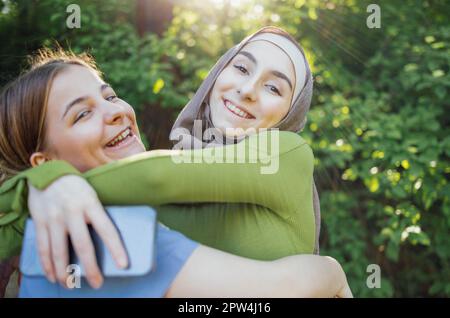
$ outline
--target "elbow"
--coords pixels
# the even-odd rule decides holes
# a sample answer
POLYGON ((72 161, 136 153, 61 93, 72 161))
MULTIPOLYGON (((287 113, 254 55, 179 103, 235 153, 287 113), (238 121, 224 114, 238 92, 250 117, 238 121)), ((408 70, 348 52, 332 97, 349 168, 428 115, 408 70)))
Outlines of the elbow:
POLYGON ((343 271, 339 263, 334 258, 312 255, 296 255, 288 258, 282 271, 280 286, 285 292, 283 297, 302 298, 310 298, 335 297, 335 291, 339 289, 338 286, 342 285, 341 280, 343 271))

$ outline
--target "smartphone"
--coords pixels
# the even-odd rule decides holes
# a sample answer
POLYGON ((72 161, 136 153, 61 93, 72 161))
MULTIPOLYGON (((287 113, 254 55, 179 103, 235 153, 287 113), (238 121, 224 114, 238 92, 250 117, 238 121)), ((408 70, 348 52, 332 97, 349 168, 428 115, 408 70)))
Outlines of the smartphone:
MULTIPOLYGON (((156 212, 153 208, 146 206, 109 206, 105 208, 106 212, 118 231, 127 253, 129 266, 125 269, 121 269, 117 267, 115 262, 106 246, 92 227, 89 227, 90 234, 94 245, 98 264, 102 272, 105 277, 118 277, 139 276, 147 274, 155 268, 156 239, 157 223, 156 212)), ((20 269, 23 275, 32 276, 45 276, 40 263, 35 232, 35 228, 32 219, 28 219, 26 223, 25 232, 20 262, 20 269)), ((74 268, 77 269, 81 276, 85 276, 85 271, 74 250, 71 243, 69 243, 69 260, 70 265, 67 272, 73 272, 74 268)))

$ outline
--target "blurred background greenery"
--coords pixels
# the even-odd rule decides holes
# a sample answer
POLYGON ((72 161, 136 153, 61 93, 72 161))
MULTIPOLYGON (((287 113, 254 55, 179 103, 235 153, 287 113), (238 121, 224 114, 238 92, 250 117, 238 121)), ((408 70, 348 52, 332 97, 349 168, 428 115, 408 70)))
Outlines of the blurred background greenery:
POLYGON ((316 157, 316 177, 321 198, 323 224, 321 236, 321 254, 334 256, 342 263, 356 297, 415 297, 450 296, 450 183, 449 74, 450 2, 434 0, 376 1, 381 9, 381 29, 369 29, 366 24, 368 5, 374 1, 336 0, 193 0, 189 1, 137 0, 76 0, 81 9, 81 29, 66 28, 66 8, 73 0, 0 0, 0 87, 16 76, 26 67, 26 56, 42 46, 53 46, 56 40, 65 48, 70 48, 76 52, 88 51, 95 57, 107 80, 123 98, 135 107, 149 149, 170 147, 168 133, 177 114, 187 102, 220 55, 247 35, 265 25, 277 25, 289 31, 305 49, 315 77, 315 91, 307 126, 301 134, 310 142, 316 157), (368 265, 373 263, 381 266, 381 288, 369 289, 366 284, 368 265))

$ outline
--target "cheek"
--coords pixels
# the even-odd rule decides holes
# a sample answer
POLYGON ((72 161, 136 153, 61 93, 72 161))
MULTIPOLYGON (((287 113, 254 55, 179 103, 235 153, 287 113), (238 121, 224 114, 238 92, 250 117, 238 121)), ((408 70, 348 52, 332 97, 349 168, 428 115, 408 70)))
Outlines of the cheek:
POLYGON ((82 128, 72 132, 67 139, 74 145, 78 147, 84 146, 85 147, 90 148, 98 146, 101 147, 102 135, 103 137, 101 126, 95 127, 79 127, 82 128))
POLYGON ((57 155, 58 159, 67 161, 80 171, 83 172, 91 169, 108 162, 103 153, 103 148, 101 140, 96 134, 81 133, 74 135, 65 135, 58 139, 57 155))
POLYGON ((232 70, 228 69, 225 69, 219 76, 216 80, 216 81, 213 88, 213 94, 216 94, 227 90, 233 87, 234 85, 238 80, 238 78, 233 74, 232 70))
POLYGON ((88 160, 92 155, 94 153, 102 149, 102 142, 103 138, 102 125, 89 122, 80 122, 74 126, 63 128, 57 132, 53 132, 49 137, 50 146, 54 151, 58 155, 59 159, 70 161, 76 160, 79 161, 88 160))
POLYGON ((213 121, 221 120, 222 114, 224 112, 226 112, 222 106, 222 99, 224 96, 224 94, 228 95, 230 90, 236 86, 238 79, 233 75, 231 70, 225 69, 219 76, 216 80, 214 85, 211 91, 210 100, 211 109, 211 113, 213 121))
MULTIPOLYGON (((271 97, 271 98, 267 97, 264 102, 261 106, 261 114, 263 121, 271 126, 273 126, 283 119, 288 112, 290 107, 286 101, 271 97)), ((270 127, 265 127, 268 128, 270 127)))

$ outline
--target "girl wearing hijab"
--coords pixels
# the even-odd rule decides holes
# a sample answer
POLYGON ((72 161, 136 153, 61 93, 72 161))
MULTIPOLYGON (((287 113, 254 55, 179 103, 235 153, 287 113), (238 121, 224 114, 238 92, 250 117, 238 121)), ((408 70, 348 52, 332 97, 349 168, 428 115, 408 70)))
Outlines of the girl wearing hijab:
MULTIPOLYGON (((306 124, 306 115, 310 107, 313 88, 313 80, 310 68, 303 50, 292 36, 282 29, 274 27, 265 27, 246 38, 223 55, 212 69, 192 99, 180 113, 171 131, 170 139, 176 142, 175 149, 188 149, 212 146, 219 146, 242 140, 246 134, 235 134, 240 128, 244 133, 247 129, 276 128, 282 131, 300 132, 306 124), (214 136, 220 138, 208 139, 208 133, 205 139, 200 140, 208 130, 215 130, 214 136), (227 134, 227 128, 231 133, 227 134)), ((314 253, 319 253, 320 215, 320 201, 314 181, 313 184, 313 205, 315 220, 315 242, 314 253)), ((162 217, 177 228, 176 224, 188 222, 183 216, 184 211, 168 213, 162 217)))
MULTIPOLYGON (((173 155, 150 155, 106 165, 83 175, 96 191, 103 204, 141 204, 158 205, 159 219, 178 209, 189 213, 198 224, 181 224, 168 217, 164 223, 205 244, 241 255, 258 259, 272 259, 300 253, 312 253, 316 245, 318 224, 314 220, 313 205, 312 154, 310 149, 297 134, 280 132, 280 170, 271 176, 260 175, 258 164, 224 164, 176 165, 173 161, 173 155), (213 204, 197 205, 166 205, 187 202, 229 202, 225 204, 215 204, 216 209, 210 213, 213 204), (214 237, 195 238, 208 230, 219 234, 214 237), (203 222, 196 215, 203 210, 203 222), (187 233, 196 227, 195 233, 187 233)), ((229 126, 247 128, 242 121, 220 115, 225 109, 239 117, 257 123, 248 127, 260 128, 273 125, 278 129, 296 131, 303 127, 311 96, 312 82, 310 72, 302 51, 282 30, 265 27, 225 54, 212 70, 192 101, 181 114, 174 126, 171 137, 180 137, 178 127, 189 131, 194 118, 204 119, 204 129, 213 127, 222 131, 229 126), (268 70, 267 62, 257 54, 258 45, 262 44, 277 47, 286 54, 292 64, 290 68, 268 70), (253 83, 236 90, 235 96, 227 81, 229 66, 245 75, 252 74, 253 83), (265 88, 275 95, 271 103, 266 102, 271 95, 264 96, 259 103, 251 104, 267 92, 263 91, 258 97, 251 85, 265 88), (240 65, 229 62, 241 56, 254 64, 246 67, 243 60, 240 65), (244 104, 237 96, 245 96, 244 104), (304 64, 298 63, 298 56, 304 64)), ((13 178, 4 184, 0 190, 2 211, 7 211, 1 219, 2 234, 22 223, 26 217, 26 204, 19 192, 24 189, 24 180, 41 190, 63 175, 81 173, 65 162, 52 160, 13 178)), ((201 146, 190 152, 192 156, 215 157, 215 147, 209 147, 212 143, 200 140, 201 146)), ((224 138, 241 141, 247 137, 237 134, 227 135, 225 130, 224 138)), ((199 143, 196 137, 189 134, 188 138, 181 138, 183 143, 190 139, 194 145, 199 143)), ((72 207, 77 200, 69 200, 72 207)), ((8 245, 3 251, 12 248, 8 245)), ((30 187, 31 193, 36 190, 30 187)), ((68 231, 72 238, 74 234, 68 231)), ((215 139, 213 143, 220 143, 215 139)))

